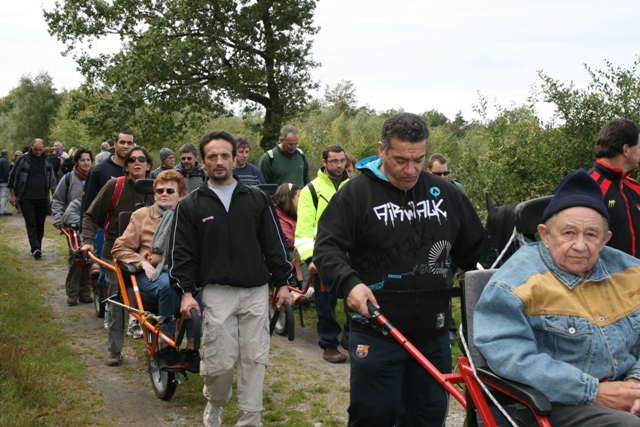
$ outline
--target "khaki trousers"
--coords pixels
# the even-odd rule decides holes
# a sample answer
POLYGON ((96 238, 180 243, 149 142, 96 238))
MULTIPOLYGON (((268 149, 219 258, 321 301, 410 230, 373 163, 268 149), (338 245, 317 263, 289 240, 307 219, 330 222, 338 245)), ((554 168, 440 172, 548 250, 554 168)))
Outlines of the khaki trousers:
POLYGON ((237 383, 238 409, 236 426, 261 426, 262 396, 265 371, 268 363, 270 339, 268 328, 269 306, 267 285, 251 288, 240 288, 216 284, 211 284, 204 287, 202 301, 204 308, 200 372, 204 380, 203 394, 212 405, 222 407, 231 399, 234 364, 237 360, 237 383))

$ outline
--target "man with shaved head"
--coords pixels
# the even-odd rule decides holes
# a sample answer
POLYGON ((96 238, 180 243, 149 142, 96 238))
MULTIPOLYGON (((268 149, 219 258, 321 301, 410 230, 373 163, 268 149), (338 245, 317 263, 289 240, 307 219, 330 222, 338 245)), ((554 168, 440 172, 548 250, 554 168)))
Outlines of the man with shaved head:
POLYGON ((24 218, 29 240, 31 254, 38 260, 42 254, 42 241, 44 234, 44 227, 49 201, 49 195, 56 187, 56 177, 50 161, 43 155, 45 142, 41 139, 34 139, 28 152, 17 159, 10 173, 8 185, 10 192, 9 203, 17 208, 18 204, 24 218))

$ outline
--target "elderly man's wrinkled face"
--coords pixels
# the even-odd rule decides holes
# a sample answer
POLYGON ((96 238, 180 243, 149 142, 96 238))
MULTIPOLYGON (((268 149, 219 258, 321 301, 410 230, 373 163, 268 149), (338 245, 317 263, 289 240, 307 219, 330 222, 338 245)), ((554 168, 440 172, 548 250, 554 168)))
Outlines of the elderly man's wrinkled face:
POLYGON ((548 225, 541 224, 537 227, 542 241, 549 250, 555 262, 561 270, 583 277, 588 276, 598 257, 599 253, 610 239, 612 234, 608 229, 606 221, 599 213, 592 209, 584 207, 572 207, 558 213, 548 221, 548 225))

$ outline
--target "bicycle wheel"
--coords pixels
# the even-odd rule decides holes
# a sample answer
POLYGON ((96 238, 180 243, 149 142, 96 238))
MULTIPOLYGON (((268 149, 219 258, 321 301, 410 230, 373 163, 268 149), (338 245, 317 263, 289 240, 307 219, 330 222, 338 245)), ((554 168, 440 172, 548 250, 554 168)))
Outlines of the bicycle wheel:
POLYGON ((104 318, 105 314, 106 303, 102 301, 106 298, 106 293, 104 288, 102 288, 99 284, 95 283, 94 285, 92 282, 92 289, 94 304, 94 308, 96 316, 100 318, 104 318))
POLYGON ((149 376, 156 396, 162 400, 169 400, 175 393, 177 386, 177 382, 175 378, 175 372, 169 372, 160 370, 155 360, 154 361, 145 350, 145 353, 147 360, 149 376))
POLYGON ((276 324, 274 328, 274 332, 279 335, 283 336, 287 335, 288 331, 288 327, 289 325, 287 321, 286 322, 286 317, 287 313, 282 313, 276 311, 275 306, 271 305, 269 308, 270 312, 270 321, 276 313, 278 313, 278 319, 276 324))

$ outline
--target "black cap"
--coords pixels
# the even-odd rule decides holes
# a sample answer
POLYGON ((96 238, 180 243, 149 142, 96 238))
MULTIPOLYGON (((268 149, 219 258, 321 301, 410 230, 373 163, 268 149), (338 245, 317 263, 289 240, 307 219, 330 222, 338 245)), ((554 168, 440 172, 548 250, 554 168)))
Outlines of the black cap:
POLYGON ((598 212, 608 221, 609 217, 604 201, 602 192, 596 181, 583 169, 578 169, 565 177, 558 185, 552 198, 549 204, 544 210, 541 221, 544 223, 553 215, 563 210, 573 207, 585 207, 590 208, 598 212))

